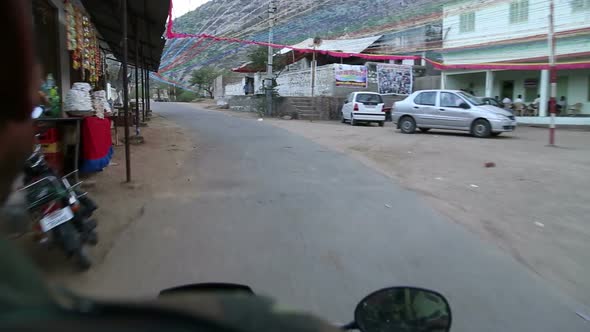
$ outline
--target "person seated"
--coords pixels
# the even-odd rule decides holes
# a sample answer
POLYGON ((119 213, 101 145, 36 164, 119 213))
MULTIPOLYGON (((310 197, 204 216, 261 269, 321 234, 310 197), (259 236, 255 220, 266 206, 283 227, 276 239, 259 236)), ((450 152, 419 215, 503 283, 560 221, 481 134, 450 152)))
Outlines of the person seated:
POLYGON ((514 103, 524 103, 523 98, 522 100, 522 95, 518 95, 516 99, 515 98, 514 103))
POLYGON ((505 97, 502 101, 503 107, 506 109, 511 109, 512 107, 512 101, 509 97, 505 97))

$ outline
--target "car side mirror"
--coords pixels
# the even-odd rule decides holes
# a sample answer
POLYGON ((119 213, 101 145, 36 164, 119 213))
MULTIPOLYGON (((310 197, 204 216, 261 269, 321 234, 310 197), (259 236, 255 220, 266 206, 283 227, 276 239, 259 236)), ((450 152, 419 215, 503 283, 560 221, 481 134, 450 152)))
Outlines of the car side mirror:
POLYGON ((400 331, 416 332, 429 331, 449 332, 451 326, 452 318, 450 306, 445 298, 440 294, 431 290, 409 287, 395 287, 381 290, 370 294, 359 303, 355 311, 355 321, 351 326, 363 332, 400 331))
POLYGON ((463 109, 470 109, 470 106, 466 103, 464 102, 460 104, 459 107, 463 109))
POLYGON ((345 99, 344 104, 348 104, 349 102, 350 101, 346 100, 345 99))

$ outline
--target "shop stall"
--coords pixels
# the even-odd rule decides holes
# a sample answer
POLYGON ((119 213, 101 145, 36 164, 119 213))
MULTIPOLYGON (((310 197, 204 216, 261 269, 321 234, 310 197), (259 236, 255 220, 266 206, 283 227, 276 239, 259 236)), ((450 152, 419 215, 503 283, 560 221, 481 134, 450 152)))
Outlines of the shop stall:
POLYGON ((35 0, 33 4, 33 14, 38 50, 48 56, 39 58, 40 77, 39 104, 45 110, 36 123, 40 134, 39 139, 47 160, 61 175, 77 170, 87 173, 100 171, 108 165, 113 153, 111 135, 111 108, 106 98, 104 72, 104 54, 101 47, 99 34, 82 4, 76 0, 35 0), (59 18, 63 18, 66 26, 60 26, 59 18), (60 48, 60 41, 65 42, 66 48, 60 48), (64 57, 68 60, 65 64, 59 61, 64 57))

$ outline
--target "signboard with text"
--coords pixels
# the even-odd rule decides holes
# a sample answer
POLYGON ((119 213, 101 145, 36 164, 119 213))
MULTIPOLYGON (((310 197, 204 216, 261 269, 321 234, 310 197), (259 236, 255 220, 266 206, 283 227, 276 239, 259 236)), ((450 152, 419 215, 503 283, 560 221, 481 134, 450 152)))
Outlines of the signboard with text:
POLYGON ((336 86, 343 87, 367 87, 368 79, 368 75, 367 66, 357 65, 335 64, 335 74, 336 86))

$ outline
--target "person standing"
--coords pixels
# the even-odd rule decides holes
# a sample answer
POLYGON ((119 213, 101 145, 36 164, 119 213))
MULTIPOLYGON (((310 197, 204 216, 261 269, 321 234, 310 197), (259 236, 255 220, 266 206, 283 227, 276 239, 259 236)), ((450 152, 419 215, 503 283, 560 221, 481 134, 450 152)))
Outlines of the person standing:
POLYGON ((557 112, 557 114, 561 114, 561 112, 565 111, 567 108, 567 101, 565 96, 561 96, 560 100, 558 101, 556 106, 557 112))

